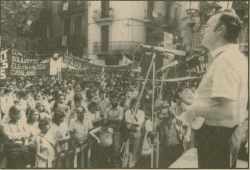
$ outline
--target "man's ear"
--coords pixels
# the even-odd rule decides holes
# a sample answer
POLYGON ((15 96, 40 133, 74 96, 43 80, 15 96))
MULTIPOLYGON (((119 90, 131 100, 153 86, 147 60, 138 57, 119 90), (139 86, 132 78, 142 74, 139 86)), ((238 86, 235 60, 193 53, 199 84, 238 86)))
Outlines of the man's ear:
POLYGON ((218 30, 217 33, 218 31, 218 35, 223 35, 223 37, 226 33, 227 29, 225 25, 221 25, 218 30))

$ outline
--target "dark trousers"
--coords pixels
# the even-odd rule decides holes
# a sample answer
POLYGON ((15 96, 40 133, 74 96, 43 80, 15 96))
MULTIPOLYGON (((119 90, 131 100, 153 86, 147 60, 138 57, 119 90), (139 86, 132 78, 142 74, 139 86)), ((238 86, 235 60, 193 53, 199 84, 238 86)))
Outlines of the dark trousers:
POLYGON ((27 166, 29 162, 29 153, 28 146, 22 145, 13 145, 9 146, 6 146, 6 152, 7 164, 7 168, 26 168, 26 164, 27 166))
POLYGON ((100 159, 100 167, 97 168, 114 168, 115 162, 115 153, 114 146, 112 145, 108 147, 103 147, 101 146, 99 147, 100 151, 99 149, 100 153, 99 151, 100 155, 99 157, 100 159))
POLYGON ((32 167, 36 166, 35 165, 36 157, 36 151, 34 146, 29 145, 28 147, 29 155, 29 163, 31 166, 32 167))
POLYGON ((172 164, 182 155, 184 150, 183 145, 179 144, 179 145, 161 146, 160 149, 159 166, 159 168, 167 168, 172 164))
POLYGON ((205 124, 203 124, 203 125, 200 129, 195 131, 196 135, 197 148, 198 158, 198 167, 201 168, 205 168, 214 169, 221 168, 225 169, 230 168, 236 168, 236 163, 241 142, 241 137, 243 133, 243 130, 241 124, 233 128, 229 128, 218 126, 209 126, 205 124))

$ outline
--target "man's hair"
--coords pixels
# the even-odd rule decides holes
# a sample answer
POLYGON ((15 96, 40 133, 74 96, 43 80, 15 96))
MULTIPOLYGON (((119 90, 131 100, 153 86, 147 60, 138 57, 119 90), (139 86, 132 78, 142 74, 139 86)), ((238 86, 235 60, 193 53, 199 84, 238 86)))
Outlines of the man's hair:
POLYGON ((90 89, 89 88, 86 92, 86 97, 89 98, 92 93, 92 90, 90 89))
POLYGON ((82 106, 77 106, 76 109, 80 107, 81 107, 83 111, 81 112, 85 113, 86 111, 86 109, 82 106))
POLYGON ((119 97, 117 95, 117 92, 115 91, 111 91, 109 96, 109 100, 119 97))
POLYGON ((132 98, 132 99, 130 103, 131 105, 135 105, 137 103, 138 99, 139 98, 136 97, 132 98))
POLYGON ((56 123, 59 119, 60 120, 66 116, 62 111, 55 111, 54 115, 52 119, 52 122, 56 123))
MULTIPOLYGON (((20 107, 15 105, 13 105, 9 110, 9 115, 14 114, 12 113, 20 112, 20 107)), ((11 117, 11 116, 10 115, 10 117, 11 117)))
POLYGON ((31 123, 32 121, 32 115, 36 112, 38 112, 38 110, 34 108, 32 110, 31 108, 27 119, 27 124, 31 123))
POLYGON ((226 9, 228 10, 222 10, 217 12, 216 15, 220 15, 219 21, 217 25, 215 27, 214 31, 216 31, 221 25, 225 25, 226 29, 226 34, 225 32, 224 38, 229 42, 235 42, 239 35, 241 31, 241 22, 239 18, 235 12, 233 11, 235 10, 230 10, 226 9))
POLYGON ((97 106, 96 102, 90 102, 87 107, 88 107, 88 110, 91 110, 93 108, 97 108, 97 106))
POLYGON ((123 92, 119 94, 119 99, 123 96, 127 97, 125 96, 127 95, 123 92))
POLYGON ((41 119, 40 118, 38 126, 41 131, 43 127, 43 126, 48 125, 50 125, 51 120, 49 118, 45 117, 41 119))

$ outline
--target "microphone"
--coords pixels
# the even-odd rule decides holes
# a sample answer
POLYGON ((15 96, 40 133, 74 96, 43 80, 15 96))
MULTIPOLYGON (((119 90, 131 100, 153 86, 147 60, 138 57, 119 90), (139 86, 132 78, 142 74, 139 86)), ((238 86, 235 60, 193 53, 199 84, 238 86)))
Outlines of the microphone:
POLYGON ((158 70, 156 73, 165 71, 167 68, 173 67, 177 65, 178 63, 178 61, 174 61, 172 62, 158 70))
POLYGON ((186 52, 185 51, 175 50, 168 49, 161 47, 157 47, 146 45, 145 46, 142 42, 141 47, 148 49, 151 49, 153 51, 163 52, 170 53, 177 55, 185 56, 186 54, 186 52))

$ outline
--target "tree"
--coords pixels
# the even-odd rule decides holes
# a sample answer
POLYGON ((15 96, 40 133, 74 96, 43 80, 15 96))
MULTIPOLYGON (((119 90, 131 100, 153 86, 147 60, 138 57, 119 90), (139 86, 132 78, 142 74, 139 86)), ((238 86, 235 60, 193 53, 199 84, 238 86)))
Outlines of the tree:
POLYGON ((34 23, 38 20, 40 15, 39 15, 42 9, 42 1, 35 1, 13 0, 11 1, 1 1, 1 36, 20 37, 31 38, 29 37, 34 29, 34 23))

